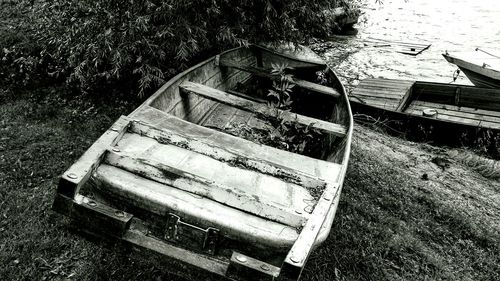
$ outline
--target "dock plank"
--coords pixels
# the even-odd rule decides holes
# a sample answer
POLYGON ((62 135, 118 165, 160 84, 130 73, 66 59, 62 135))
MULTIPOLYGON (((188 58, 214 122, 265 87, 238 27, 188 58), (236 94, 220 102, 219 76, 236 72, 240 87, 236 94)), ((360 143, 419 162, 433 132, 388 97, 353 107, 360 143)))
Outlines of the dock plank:
POLYGON ((374 98, 363 98, 365 99, 361 99, 368 105, 384 109, 395 110, 399 104, 399 100, 391 100, 387 99, 381 100, 374 98))
POLYGON ((382 92, 377 92, 362 90, 354 91, 352 95, 368 97, 380 99, 394 99, 399 100, 401 99, 403 95, 401 94, 389 94, 382 92))

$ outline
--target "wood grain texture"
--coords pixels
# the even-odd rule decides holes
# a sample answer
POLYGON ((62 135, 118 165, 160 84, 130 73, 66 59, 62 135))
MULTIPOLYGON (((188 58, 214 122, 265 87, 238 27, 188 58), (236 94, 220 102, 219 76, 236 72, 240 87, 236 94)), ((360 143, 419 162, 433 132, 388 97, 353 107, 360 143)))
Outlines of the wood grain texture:
MULTIPOLYGON (((301 227, 310 216, 304 210, 313 208, 314 200, 303 187, 283 181, 277 178, 261 174, 257 172, 233 166, 182 148, 158 146, 154 143, 148 144, 148 141, 141 141, 145 144, 140 152, 136 146, 130 153, 125 147, 120 153, 109 151, 105 159, 105 163, 169 186, 208 198, 231 207, 274 221, 294 227, 301 227), (161 155, 171 155, 175 153, 176 157, 164 157, 161 155), (300 210, 301 214, 297 214, 296 210, 300 210)), ((126 142, 140 144, 142 137, 134 137, 126 142)))
POLYGON ((340 194, 341 187, 337 184, 329 184, 325 190, 321 198, 317 204, 313 212, 311 217, 307 222, 300 234, 299 237, 290 250, 284 262, 282 270, 283 274, 288 275, 287 278, 298 279, 312 251, 325 220, 334 202, 340 194))
POLYGON ((286 120, 316 129, 328 134, 331 134, 342 137, 346 134, 346 128, 341 125, 313 118, 270 107, 264 104, 258 103, 242 98, 230 94, 201 84, 185 81, 178 87, 187 92, 196 94, 212 100, 244 110, 267 116, 271 118, 274 116, 280 116, 286 120))
MULTIPOLYGON (((275 80, 281 79, 280 75, 275 75, 264 69, 259 67, 252 66, 239 62, 234 61, 227 59, 221 59, 219 63, 223 66, 230 68, 236 69, 247 72, 257 76, 275 80)), ((338 98, 340 97, 340 93, 336 90, 330 87, 325 86, 304 80, 295 78, 292 78, 288 81, 299 87, 315 92, 338 98)))
POLYGON ((80 189, 88 180, 92 172, 101 162, 104 152, 110 147, 114 146, 123 135, 127 129, 130 121, 128 117, 122 116, 98 139, 94 143, 70 168, 64 172, 59 181, 57 192, 70 198, 74 198, 78 193, 80 189))
POLYGON ((202 228, 214 227, 220 230, 221 234, 236 239, 240 239, 244 243, 258 242, 260 247, 269 247, 274 250, 288 248, 294 243, 298 235, 295 228, 271 221, 225 205, 204 197, 153 181, 110 165, 103 164, 99 166, 94 175, 96 185, 99 191, 119 199, 124 203, 141 208, 158 215, 163 216, 169 213, 174 213, 182 217, 184 221, 202 228))
POLYGON ((131 127, 131 131, 138 134, 161 140, 182 144, 188 142, 192 144, 190 149, 199 153, 227 161, 231 163, 238 163, 257 170, 265 174, 278 175, 284 179, 304 186, 314 188, 322 184, 326 181, 337 181, 338 173, 341 165, 308 157, 255 143, 191 123, 149 107, 144 109, 136 116, 150 124, 134 122, 131 127))

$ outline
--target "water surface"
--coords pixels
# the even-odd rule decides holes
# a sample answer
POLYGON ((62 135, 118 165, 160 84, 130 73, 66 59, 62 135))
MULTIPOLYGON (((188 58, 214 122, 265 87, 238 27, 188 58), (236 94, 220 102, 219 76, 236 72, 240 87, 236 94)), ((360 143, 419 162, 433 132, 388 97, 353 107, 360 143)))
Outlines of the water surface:
MULTIPOLYGON (((350 87, 359 83, 360 78, 375 77, 409 79, 450 83, 453 79, 453 74, 457 67, 447 62, 441 55, 446 51, 473 51, 476 47, 494 49, 500 54, 500 0, 384 0, 382 4, 375 3, 375 0, 366 0, 368 4, 363 10, 364 14, 356 26, 360 30, 357 36, 336 36, 329 41, 315 46, 314 50, 322 52, 325 58, 350 87), (365 46, 364 41, 370 37, 397 41, 414 42, 420 43, 429 42, 432 46, 417 56, 406 55, 382 48, 365 46)), ((462 73, 454 83, 472 85, 462 73)))

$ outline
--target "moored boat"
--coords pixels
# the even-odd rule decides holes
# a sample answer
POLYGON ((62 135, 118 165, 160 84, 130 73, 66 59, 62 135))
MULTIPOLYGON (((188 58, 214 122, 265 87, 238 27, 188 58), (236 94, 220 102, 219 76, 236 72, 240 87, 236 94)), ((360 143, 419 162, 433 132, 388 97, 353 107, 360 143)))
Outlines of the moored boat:
POLYGON ((470 52, 460 52, 452 53, 446 52, 443 56, 447 61, 456 65, 460 68, 473 84, 479 87, 494 88, 500 88, 500 56, 499 56, 488 50, 483 50, 478 48, 474 51, 470 52))
POLYGON ((326 239, 332 226, 349 159, 352 131, 352 114, 344 88, 335 73, 307 49, 275 51, 264 47, 250 46, 226 51, 183 72, 169 81, 132 113, 119 119, 61 176, 53 208, 72 219, 75 225, 83 231, 120 240, 146 254, 161 257, 161 265, 179 275, 189 275, 194 272, 219 275, 234 280, 271 280, 275 278, 298 279, 312 250, 326 239), (286 94, 287 111, 270 105, 282 89, 286 94))
POLYGON ((354 113, 368 114, 372 117, 401 122, 397 129, 406 129, 411 126, 416 127, 422 124, 428 124, 432 126, 440 142, 452 142, 459 141, 458 137, 466 131, 474 131, 481 129, 495 131, 500 131, 500 90, 469 86, 408 80, 386 79, 365 79, 349 94, 354 113))

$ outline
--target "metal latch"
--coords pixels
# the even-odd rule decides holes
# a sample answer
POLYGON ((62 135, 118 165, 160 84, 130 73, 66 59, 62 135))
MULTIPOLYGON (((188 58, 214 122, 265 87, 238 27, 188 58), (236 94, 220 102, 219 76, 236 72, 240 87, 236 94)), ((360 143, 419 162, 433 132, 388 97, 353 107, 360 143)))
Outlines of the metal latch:
POLYGON ((219 235, 219 230, 215 228, 211 227, 204 229, 188 223, 181 221, 180 217, 174 214, 168 214, 166 227, 164 237, 165 240, 179 244, 185 247, 211 254, 215 253, 217 243, 219 235))

